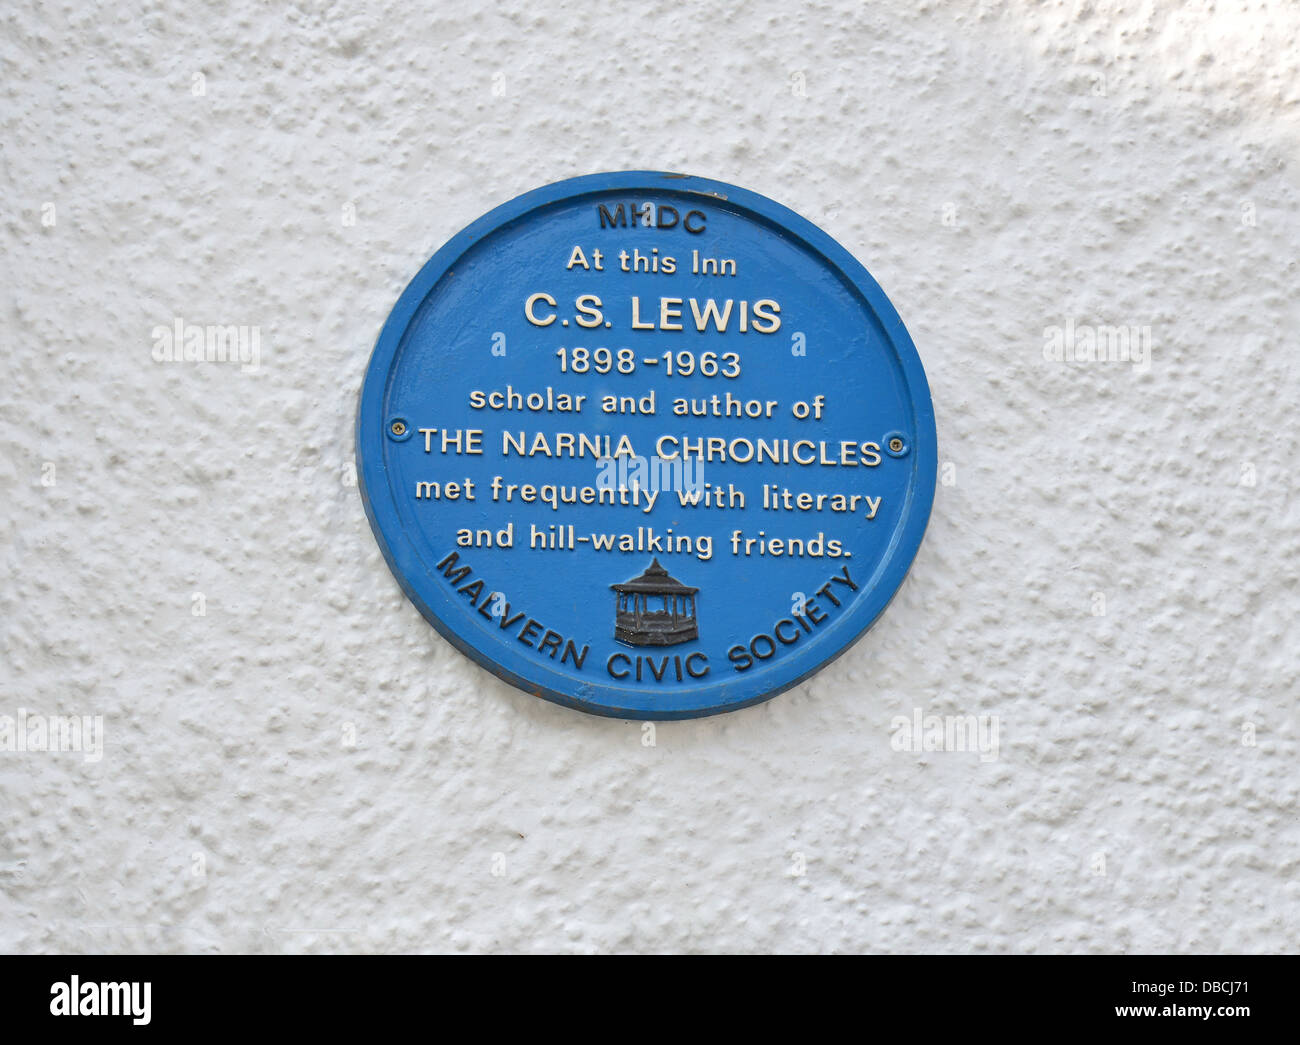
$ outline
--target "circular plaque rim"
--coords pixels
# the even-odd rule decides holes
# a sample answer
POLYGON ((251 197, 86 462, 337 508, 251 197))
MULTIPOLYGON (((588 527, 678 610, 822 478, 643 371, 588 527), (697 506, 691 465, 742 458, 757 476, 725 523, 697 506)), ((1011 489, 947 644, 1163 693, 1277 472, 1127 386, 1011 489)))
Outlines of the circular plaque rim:
POLYGON ((490 210, 451 238, 427 261, 403 291, 386 320, 366 368, 357 412, 355 443, 358 484, 367 518, 385 559, 399 586, 428 622, 459 651, 512 686, 552 702, 602 716, 641 720, 675 720, 715 715, 762 703, 801 683, 852 648, 880 618, 900 588, 920 548, 932 510, 937 478, 937 432, 928 382, 917 350, 894 306, 864 266, 826 232, 788 208, 757 193, 717 180, 667 172, 636 170, 583 175, 538 187, 490 210), (778 664, 745 676, 703 684, 715 699, 700 707, 659 710, 619 706, 625 688, 598 682, 580 684, 571 691, 552 688, 547 682, 566 677, 512 649, 507 642, 481 648, 433 607, 429 591, 453 608, 427 564, 404 534, 385 463, 385 442, 393 438, 384 406, 391 373, 407 329, 427 296, 467 250, 494 229, 562 200, 610 190, 661 192, 700 196, 700 203, 722 204, 796 237, 855 290, 874 314, 899 364, 916 429, 903 459, 910 460, 911 473, 902 520, 868 590, 864 589, 849 614, 852 632, 823 656, 818 643, 812 642, 778 664))

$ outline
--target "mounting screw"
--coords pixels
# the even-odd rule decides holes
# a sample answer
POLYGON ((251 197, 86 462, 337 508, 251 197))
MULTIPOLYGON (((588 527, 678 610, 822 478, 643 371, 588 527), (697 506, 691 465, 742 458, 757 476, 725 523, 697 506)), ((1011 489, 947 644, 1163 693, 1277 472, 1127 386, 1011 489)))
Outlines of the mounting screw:
POLYGON ((395 441, 404 441, 410 438, 412 430, 406 419, 402 417, 394 417, 390 419, 387 428, 389 437, 395 441))
POLYGON ((906 434, 900 431, 894 431, 886 434, 881 441, 886 451, 891 457, 898 458, 906 456, 910 449, 906 434))

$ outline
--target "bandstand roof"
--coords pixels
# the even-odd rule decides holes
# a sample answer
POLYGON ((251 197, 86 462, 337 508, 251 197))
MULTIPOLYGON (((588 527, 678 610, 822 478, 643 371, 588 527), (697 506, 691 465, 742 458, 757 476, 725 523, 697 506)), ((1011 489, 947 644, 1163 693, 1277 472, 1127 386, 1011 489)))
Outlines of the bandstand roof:
POLYGON ((626 593, 669 594, 696 594, 699 588, 686 585, 671 577, 655 558, 651 564, 641 576, 620 584, 609 585, 613 590, 626 593))

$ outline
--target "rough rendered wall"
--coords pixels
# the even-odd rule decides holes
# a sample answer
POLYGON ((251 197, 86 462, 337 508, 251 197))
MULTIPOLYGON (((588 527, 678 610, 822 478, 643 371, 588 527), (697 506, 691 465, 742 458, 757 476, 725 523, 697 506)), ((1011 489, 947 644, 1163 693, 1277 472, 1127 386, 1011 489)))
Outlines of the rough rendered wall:
POLYGON ((0 949, 28 951, 805 950, 975 951, 1294 950, 1297 938, 1297 510, 1295 498, 1300 7, 1288 2, 882 3, 435 4, 425 11, 385 2, 187 5, 16 0, 0 16, 4 354, 0 412, 0 715, 102 715, 104 753, 0 750, 0 949), (946 466, 927 540, 895 604, 860 644, 805 685, 746 712, 656 727, 584 716, 513 690, 450 649, 400 593, 371 536, 350 471, 356 392, 382 320, 420 264, 462 225, 521 191, 574 174, 625 168, 681 169, 769 194, 824 227, 868 266, 905 318, 929 372, 946 466), (152 330, 179 320, 260 328, 261 366, 154 362, 152 330), (997 716, 997 754, 895 749, 894 716, 997 716), (1148 361, 1047 360, 1054 339, 1121 325, 1151 339, 1148 361))

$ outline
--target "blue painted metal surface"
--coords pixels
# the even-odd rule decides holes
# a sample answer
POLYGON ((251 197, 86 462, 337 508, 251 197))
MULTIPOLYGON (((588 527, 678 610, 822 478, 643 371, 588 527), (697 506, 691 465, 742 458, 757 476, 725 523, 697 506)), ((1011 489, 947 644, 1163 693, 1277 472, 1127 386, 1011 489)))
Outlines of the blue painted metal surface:
POLYGON ((927 527, 936 478, 936 431, 928 387, 918 355, 896 311, 863 266, 824 232, 771 200, 728 184, 660 172, 620 172, 571 179, 527 193, 481 217, 438 251, 401 295, 379 337, 366 374, 357 421, 357 460, 364 505, 385 557, 406 594, 442 635, 488 670, 528 692, 586 711, 629 718, 670 719, 718 713, 754 704, 794 685, 846 650, 882 613, 907 573, 927 527))

